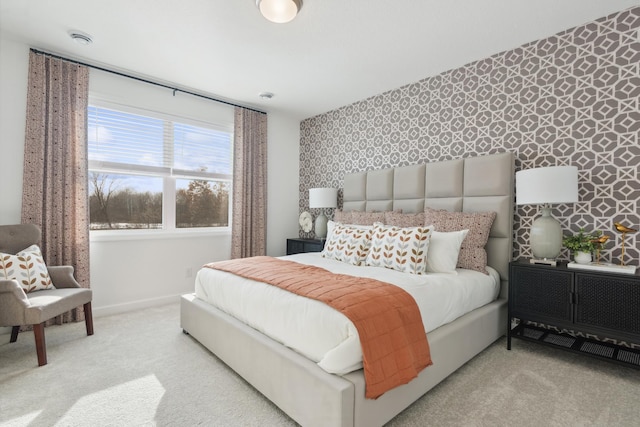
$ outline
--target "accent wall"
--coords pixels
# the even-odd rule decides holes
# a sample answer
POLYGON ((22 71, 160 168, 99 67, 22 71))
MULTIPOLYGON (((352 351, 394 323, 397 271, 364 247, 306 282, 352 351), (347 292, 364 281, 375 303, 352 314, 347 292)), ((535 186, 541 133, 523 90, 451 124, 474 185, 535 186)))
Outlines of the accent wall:
MULTIPOLYGON (((516 170, 547 166, 574 165, 579 169, 579 203, 553 205, 553 215, 560 220, 565 234, 583 228, 587 231, 600 230, 612 237, 602 252, 602 260, 618 263, 621 255, 621 235, 612 227, 615 220, 638 230, 640 222, 640 7, 635 7, 560 33, 372 97, 302 121, 300 145, 300 212, 308 210, 308 189, 315 187, 341 188, 346 173, 416 164, 509 151, 516 153, 516 170)), ((514 258, 531 256, 529 248, 529 228, 538 211, 536 206, 517 206, 514 221, 514 258)), ((625 262, 638 265, 640 256, 640 233, 626 235, 625 262)), ((570 253, 564 248, 561 257, 567 259, 570 253)), ((301 231, 300 236, 309 237, 313 235, 301 231)))

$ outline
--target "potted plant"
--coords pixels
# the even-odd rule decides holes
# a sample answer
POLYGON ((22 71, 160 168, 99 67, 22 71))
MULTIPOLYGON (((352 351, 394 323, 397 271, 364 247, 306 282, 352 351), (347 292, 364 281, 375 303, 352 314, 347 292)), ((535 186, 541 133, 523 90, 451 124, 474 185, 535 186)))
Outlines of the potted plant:
POLYGON ((592 253, 597 247, 598 243, 595 243, 602 233, 599 230, 592 234, 586 233, 582 227, 578 233, 572 235, 564 236, 563 241, 563 245, 573 252, 574 259, 576 263, 585 264, 592 262, 592 253))

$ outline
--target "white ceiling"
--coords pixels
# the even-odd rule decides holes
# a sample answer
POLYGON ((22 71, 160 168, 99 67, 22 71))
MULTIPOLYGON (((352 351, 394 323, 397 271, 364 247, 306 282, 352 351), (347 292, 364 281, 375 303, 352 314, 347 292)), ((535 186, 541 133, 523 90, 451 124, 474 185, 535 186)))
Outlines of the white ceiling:
POLYGON ((184 88, 266 111, 281 111, 297 119, 307 118, 404 85, 593 20, 617 11, 640 5, 640 0, 305 0, 299 15, 289 24, 274 24, 265 20, 252 0, 0 0, 0 29, 4 37, 24 42, 33 47, 184 88), (83 47, 72 41, 67 33, 70 29, 89 33, 95 42, 83 47), (276 95, 266 102, 257 95, 265 90, 276 95))

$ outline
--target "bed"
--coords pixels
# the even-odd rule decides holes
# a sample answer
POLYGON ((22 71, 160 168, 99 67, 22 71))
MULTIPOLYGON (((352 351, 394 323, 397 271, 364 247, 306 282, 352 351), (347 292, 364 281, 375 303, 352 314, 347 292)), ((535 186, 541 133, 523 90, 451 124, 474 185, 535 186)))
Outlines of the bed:
POLYGON ((184 331, 200 342, 297 422, 305 426, 372 426, 384 424, 505 333, 508 266, 512 252, 514 158, 512 153, 499 153, 491 155, 357 173, 346 175, 344 181, 343 209, 359 211, 387 211, 420 212, 426 208, 468 212, 496 212, 486 248, 488 265, 499 275, 500 288, 496 299, 428 332, 428 338, 433 365, 421 371, 419 375, 407 384, 392 389, 375 400, 365 398, 365 383, 362 369, 340 374, 329 373, 312 360, 272 339, 193 294, 181 296, 181 325, 184 331))

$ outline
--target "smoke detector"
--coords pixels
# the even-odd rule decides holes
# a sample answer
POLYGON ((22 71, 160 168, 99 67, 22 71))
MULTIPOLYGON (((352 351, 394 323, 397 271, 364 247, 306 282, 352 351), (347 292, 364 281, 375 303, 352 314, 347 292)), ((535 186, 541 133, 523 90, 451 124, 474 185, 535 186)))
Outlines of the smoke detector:
POLYGON ((91 36, 85 33, 78 31, 71 31, 70 30, 69 35, 73 41, 74 40, 77 43, 84 45, 88 45, 92 43, 92 39, 91 36))

